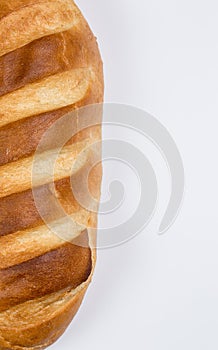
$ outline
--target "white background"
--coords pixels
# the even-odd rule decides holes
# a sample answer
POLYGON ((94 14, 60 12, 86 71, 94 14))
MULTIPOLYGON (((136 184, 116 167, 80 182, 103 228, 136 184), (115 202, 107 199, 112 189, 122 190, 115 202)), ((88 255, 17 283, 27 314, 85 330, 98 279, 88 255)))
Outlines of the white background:
POLYGON ((218 0, 131 0, 78 0, 77 3, 87 19, 98 39, 105 67, 106 101, 124 103, 139 107, 152 114, 169 130, 180 150, 184 163, 186 178, 186 192, 182 209, 175 223, 165 235, 159 237, 156 233, 167 199, 165 193, 169 186, 166 170, 161 162, 155 161, 157 155, 154 155, 154 168, 159 172, 160 200, 156 215, 147 229, 136 238, 128 243, 112 249, 99 251, 95 276, 80 310, 66 333, 51 349, 56 350, 102 350, 120 349, 159 350, 216 350, 218 346, 218 279, 217 275, 218 265, 217 195, 218 171, 217 160, 218 134, 218 68, 218 0))

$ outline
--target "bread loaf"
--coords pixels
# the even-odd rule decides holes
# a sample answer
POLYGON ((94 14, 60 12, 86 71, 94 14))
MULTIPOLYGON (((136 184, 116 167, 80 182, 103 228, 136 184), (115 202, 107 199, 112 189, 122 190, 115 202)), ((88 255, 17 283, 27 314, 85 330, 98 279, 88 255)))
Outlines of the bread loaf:
MULTIPOLYGON (((91 279, 95 265, 96 256, 95 247, 97 216, 96 212, 86 208, 78 201, 72 190, 72 185, 78 190, 93 156, 93 150, 87 149, 87 145, 91 145, 101 140, 101 129, 99 125, 91 126, 72 136, 60 151, 54 170, 54 178, 39 173, 32 183, 32 171, 36 150, 47 130, 68 113, 72 112, 72 124, 78 125, 78 110, 84 106, 101 103, 103 99, 103 73, 102 64, 96 40, 81 13, 72 0, 0 0, 0 7, 0 236, 0 350, 44 349, 58 339, 63 333, 78 310, 91 279), (67 215, 73 220, 72 229, 62 233, 63 237, 56 234, 53 229, 63 224, 64 217, 61 217, 55 207, 50 206, 50 198, 55 195, 67 215), (43 213, 43 218, 36 204, 35 195, 43 213), (72 167, 82 153, 82 157, 76 166, 72 167)), ((101 180, 101 163, 91 169, 88 179, 88 190, 99 203, 101 180)), ((53 150, 51 144, 41 155, 44 165, 53 150)))

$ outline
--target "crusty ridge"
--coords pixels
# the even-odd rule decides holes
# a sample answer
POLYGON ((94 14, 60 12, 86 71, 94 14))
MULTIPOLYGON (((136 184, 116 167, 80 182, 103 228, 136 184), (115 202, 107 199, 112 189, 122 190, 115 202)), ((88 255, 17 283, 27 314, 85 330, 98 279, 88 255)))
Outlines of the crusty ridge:
MULTIPOLYGON (((1 248, 0 255, 0 270, 8 268, 22 263, 42 255, 49 251, 54 250, 62 246, 67 242, 71 242, 77 238, 84 231, 88 225, 89 214, 86 210, 82 210, 76 213, 76 217, 79 222, 75 222, 75 214, 73 214, 69 217, 72 219, 71 230, 67 229, 67 224, 61 219, 52 222, 52 227, 58 228, 60 233, 59 235, 50 229, 47 225, 43 225, 16 232, 6 236, 0 237, 0 244, 1 248)), ((86 241, 82 242, 78 245, 88 247, 89 245, 86 241)))
MULTIPOLYGON (((76 6, 71 0, 61 1, 2 0, 0 4, 0 35, 2 40, 0 44, 0 101, 7 102, 8 113, 3 110, 3 103, 0 114, 0 141, 3 136, 0 144, 0 155, 3 155, 2 166, 11 167, 16 171, 16 164, 33 155, 42 134, 49 126, 50 115, 56 120, 67 112, 88 104, 101 102, 103 97, 102 64, 94 36, 76 6), (91 76, 86 74, 82 82, 85 87, 80 95, 81 88, 77 83, 72 85, 79 86, 78 95, 74 94, 75 98, 56 105, 54 110, 45 108, 32 110, 25 115, 25 111, 13 115, 10 107, 15 96, 20 96, 19 102, 21 106, 29 103, 30 95, 27 100, 21 98, 26 94, 26 88, 42 81, 52 81, 55 76, 67 77, 68 72, 77 72, 81 70, 87 73, 91 71, 91 76), (19 143, 16 144, 16 133, 12 130, 19 130, 19 143), (40 126, 40 133, 34 133, 34 126, 37 130, 38 122, 40 126), (41 49, 40 54, 41 60, 37 56, 37 47, 41 49), (24 129, 24 125, 29 125, 28 134, 24 129), (11 139, 7 138, 8 133, 15 136, 11 139), (6 113, 8 117, 4 120, 6 113), (14 117, 19 114, 19 118, 14 117)), ((95 262, 94 235, 88 230, 89 236, 86 246, 68 244, 48 245, 48 250, 38 251, 37 259, 39 263, 44 257, 49 264, 55 263, 51 269, 56 275, 55 279, 57 288, 45 290, 41 293, 40 288, 31 294, 31 289, 34 285, 34 263, 32 270, 30 255, 26 259, 23 254, 25 267, 22 273, 26 276, 27 282, 31 284, 30 275, 33 280, 32 287, 25 288, 19 275, 22 262, 11 259, 12 266, 5 263, 0 270, 1 281, 0 294, 7 285, 7 279, 12 281, 14 275, 14 283, 22 287, 11 287, 8 300, 6 293, 1 299, 0 310, 6 309, 0 312, 0 349, 40 349, 44 348, 56 340, 63 332, 75 314, 82 300, 93 273, 95 262), (65 253, 70 260, 71 246, 75 249, 78 258, 78 263, 85 261, 84 269, 78 269, 82 276, 75 285, 71 276, 68 283, 64 284, 65 272, 61 276, 60 266, 57 259, 62 259, 65 253), (15 301, 16 288, 21 293, 19 298, 15 301), (29 290, 30 294, 24 294, 29 290)), ((11 210, 15 215, 18 202, 9 199, 18 194, 15 187, 12 192, 6 193, 6 197, 0 199, 0 208, 3 204, 3 214, 7 204, 7 210, 11 210)), ((11 245, 16 251, 16 244, 13 245, 13 237, 20 234, 15 230, 16 222, 12 220, 12 225, 8 231, 3 228, 0 234, 3 240, 12 238, 11 245)), ((101 175, 101 166, 99 166, 90 181, 92 187, 96 187, 96 180, 98 185, 95 191, 95 195, 98 199, 101 175)), ((85 209, 83 215, 87 216, 86 223, 96 223, 96 215, 91 216, 85 209)), ((89 134, 87 130, 79 135, 79 139, 71 140, 75 144, 86 139, 89 134)), ((32 223, 25 219, 24 231, 32 233, 32 223)), ((75 223, 82 212, 78 207, 74 215, 75 223)), ((100 136, 100 128, 96 127, 94 134, 99 140, 100 136)), ((32 250, 32 261, 37 250, 32 249, 30 239, 28 249, 32 250)), ((65 203, 64 192, 59 191, 60 201, 65 203)), ((77 207, 75 198, 71 200, 72 208, 77 207)), ((58 95, 64 96, 64 89, 60 88, 58 95)), ((17 198, 21 199, 25 192, 19 192, 17 198)), ((24 211, 28 210, 28 205, 23 201, 24 211)), ((33 226, 36 230, 39 224, 39 219, 33 226)), ((60 186, 67 178, 58 180, 60 186)), ((82 239, 83 233, 79 232, 78 239, 82 239)), ((22 211, 20 209, 21 220, 18 222, 22 223, 22 211)), ((52 286, 52 273, 49 277, 52 286)), ((76 81, 71 75, 72 83, 76 81)), ((51 102, 51 94, 47 102, 51 102)), ((73 118, 73 123, 79 122, 73 118)), ((12 181, 7 186, 13 186, 12 181)), ((22 231, 20 238, 24 238, 22 231)), ((60 260, 64 266, 64 260, 60 260)), ((48 236, 52 233, 47 232, 48 236)))
POLYGON ((22 192, 34 186, 37 187, 50 182, 59 180, 70 176, 82 167, 88 159, 89 154, 90 138, 82 142, 78 142, 64 147, 60 151, 50 150, 36 155, 32 157, 23 158, 15 162, 6 164, 0 167, 0 175, 1 179, 0 186, 0 198, 8 196, 15 193, 22 192), (54 166, 51 170, 47 161, 49 158, 54 160, 54 166), (77 158, 80 153, 82 153, 80 160, 76 162, 77 158), (34 171, 34 176, 32 176, 32 171, 34 171))
POLYGON ((56 248, 22 263, 0 270, 0 312, 13 306, 35 298, 47 295, 70 286, 73 290, 75 288, 87 280, 91 272, 92 266, 90 249, 88 247, 88 235, 86 230, 69 243, 67 242, 56 248), (4 286, 8 286, 5 290, 4 286), (83 247, 80 245, 87 245, 83 247))
POLYGON ((24 118, 54 110, 73 104, 81 100, 85 95, 89 87, 91 78, 91 69, 82 68, 80 69, 60 73, 28 85, 20 89, 3 96, 0 99, 0 127, 24 118))
POLYGON ((73 290, 66 289, 48 296, 29 301, 14 307, 9 310, 0 313, 0 324, 2 324, 0 335, 0 339, 1 349, 6 350, 4 349, 25 350, 23 349, 35 350, 44 349, 56 340, 65 330, 78 310, 91 279, 91 275, 88 280, 73 290), (39 333, 43 328, 43 332, 39 333))
POLYGON ((47 35, 65 31, 69 29, 75 25, 78 19, 77 17, 78 11, 73 2, 74 1, 68 0, 63 1, 59 0, 55 0, 51 1, 43 1, 33 4, 34 3, 27 4, 16 9, 3 17, 0 21, 0 35, 1 39, 0 46, 0 54, 1 56, 7 53, 23 46, 39 38, 47 35))

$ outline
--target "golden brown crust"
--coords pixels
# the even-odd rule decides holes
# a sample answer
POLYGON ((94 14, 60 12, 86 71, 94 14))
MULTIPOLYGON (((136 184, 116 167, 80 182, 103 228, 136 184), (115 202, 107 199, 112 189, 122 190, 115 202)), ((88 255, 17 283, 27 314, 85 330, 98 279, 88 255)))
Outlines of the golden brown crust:
POLYGON ((39 116, 32 117, 25 120, 21 120, 13 123, 13 128, 10 124, 4 127, 0 128, 0 166, 17 160, 21 158, 27 157, 33 155, 46 129, 52 126, 60 117, 64 115, 73 108, 70 106, 61 109, 50 112, 45 113, 39 116), (17 139, 22 140, 17 145, 17 139))
MULTIPOLYGON (((102 64, 95 38, 75 4, 70 0, 12 0, 1 0, 0 5, 0 103, 1 107, 0 124, 0 174, 3 169, 6 180, 2 193, 7 196, 0 198, 0 245, 8 244, 0 270, 0 349, 43 349, 54 342, 64 331, 79 308, 87 288, 91 280, 95 264, 95 251, 93 244, 96 238, 95 234, 88 230, 89 238, 87 248, 87 235, 84 242, 85 246, 55 241, 45 241, 34 250, 30 237, 32 228, 44 224, 37 211, 29 185, 26 191, 21 180, 20 189, 15 187, 15 177, 6 177, 13 172, 6 170, 33 155, 43 134, 53 123, 66 113, 88 104, 101 102, 103 98, 103 81, 102 64), (37 92, 44 88, 51 93, 46 98, 41 93, 41 102, 37 101, 37 92), (58 99, 61 95, 65 102, 56 100, 54 85, 59 86, 58 99), (27 239, 29 250, 22 252, 22 240, 27 239), (13 253, 7 263, 6 255, 10 254, 12 248, 13 253), (14 191, 4 192, 8 185, 14 191), (77 87, 77 92, 72 92, 71 86, 77 87), (16 246, 16 239, 20 240, 16 246)), ((82 208, 70 192, 69 178, 63 177, 55 183, 56 192, 64 209, 71 214, 74 220, 81 219, 86 226, 97 224, 97 216, 82 208)), ((46 205, 46 199, 50 189, 50 184, 39 186, 36 190, 44 205, 45 213, 50 220, 57 219, 58 214, 46 205)), ((90 190, 99 198, 101 179, 101 164, 91 174, 89 181, 90 190)), ((100 126, 95 131, 85 130, 70 140, 68 145, 76 143, 92 137, 100 138, 100 126)), ((84 166, 75 175, 74 186, 79 186, 84 166)), ((20 174, 21 168, 16 167, 20 174)), ((39 231, 39 238, 43 231, 39 231)), ((47 233, 47 240, 51 233, 47 233)))
MULTIPOLYGON (((81 179, 86 174, 87 168, 89 171, 89 165, 87 162, 80 170, 80 171, 70 178, 64 178, 54 183, 54 188, 49 183, 35 188, 34 193, 30 190, 24 191, 19 193, 15 193, 0 200, 0 237, 22 230, 39 226, 45 223, 44 222, 38 211, 34 198, 37 198, 37 204, 41 209, 40 213, 43 214, 43 218, 49 222, 51 222, 62 217, 62 213, 60 213, 59 209, 52 200, 55 191, 57 197, 61 205, 67 214, 71 215, 74 213, 78 223, 81 224, 87 225, 87 219, 80 216, 82 211, 88 214, 90 227, 94 227, 93 217, 92 213, 87 212, 76 200, 74 194, 74 186, 79 186, 81 183, 81 179)), ((89 190, 93 198, 99 198, 100 192, 99 187, 99 183, 101 180, 101 165, 93 168, 88 180, 89 182, 89 190)))
POLYGON ((22 88, 5 95, 0 98, 0 127, 4 126, 10 123, 36 115, 68 106, 82 100, 90 87, 91 82, 94 78, 94 73, 91 68, 81 68, 67 71, 47 77, 41 80, 27 85, 22 88))
POLYGON ((48 252, 40 256, 17 265, 4 269, 0 270, 0 312, 13 306, 24 302, 28 300, 37 298, 57 291, 67 287, 71 288, 75 288, 87 280, 91 272, 92 265, 91 258, 90 249, 80 246, 80 244, 84 244, 88 245, 88 238, 87 231, 71 242, 67 243, 56 249, 48 252))
POLYGON ((90 279, 77 290, 60 292, 53 296, 46 298, 46 304, 41 299, 37 299, 35 305, 31 302, 23 303, 20 308, 16 307, 9 310, 11 316, 9 316, 8 312, 3 312, 0 316, 0 324, 2 319, 10 317, 10 327, 7 323, 0 328, 0 338, 1 350, 5 349, 23 350, 27 349, 32 350, 37 349, 44 349, 57 340, 62 335, 81 305, 83 299, 89 283, 90 283, 90 279), (35 323, 31 322, 31 318, 32 314, 27 313, 31 308, 35 314, 35 323), (15 323, 18 317, 24 320, 15 326, 15 323), (26 323, 26 317, 30 322, 26 323))
POLYGON ((40 1, 33 3, 25 3, 21 6, 14 8, 14 10, 7 13, 0 19, 0 35, 1 39, 0 46, 0 54, 1 56, 11 51, 28 44, 30 42, 44 36, 65 31, 73 27, 77 23, 78 11, 71 0, 65 0, 64 2, 60 0, 45 1, 40 1))
MULTIPOLYGON (((14 194, 10 196, 1 199, 0 214, 0 236, 4 236, 12 233, 21 230, 42 225, 43 221, 37 209, 32 191, 31 189, 23 192, 14 194)), ((41 208, 45 219, 52 221, 59 218, 58 213, 58 207, 48 205, 52 202, 53 190, 49 184, 46 184, 35 189, 35 197, 37 197, 39 202, 38 204, 41 208)), ((58 198, 64 198, 70 205, 64 207, 68 214, 77 212, 82 209, 73 196, 70 184, 70 178, 66 178, 55 182, 55 188, 58 193, 58 198)))
POLYGON ((0 254, 0 269, 6 269, 23 263, 36 258, 63 246, 68 242, 73 242, 74 245, 77 244, 82 247, 89 248, 89 241, 81 238, 81 233, 87 228, 89 216, 87 212, 82 211, 76 214, 79 216, 84 216, 84 222, 82 225, 77 223, 74 219, 75 217, 75 213, 71 216, 69 216, 71 229, 67 228, 67 222, 64 222, 64 217, 50 223, 50 227, 44 223, 34 228, 29 228, 25 230, 18 231, 12 234, 0 238, 1 249, 0 254), (80 238, 79 241, 75 238, 80 238))

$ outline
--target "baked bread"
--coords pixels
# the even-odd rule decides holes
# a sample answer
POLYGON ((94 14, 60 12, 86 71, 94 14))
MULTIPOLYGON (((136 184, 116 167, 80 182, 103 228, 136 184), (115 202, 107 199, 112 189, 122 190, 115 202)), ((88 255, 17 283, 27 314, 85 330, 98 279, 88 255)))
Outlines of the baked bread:
MULTIPOLYGON (((95 246, 97 217, 96 210, 91 210, 78 201, 72 189, 80 190, 81 183, 96 158, 95 152, 100 152, 101 129, 100 125, 90 126, 74 135, 64 145, 55 164, 54 179, 39 172, 32 183, 32 170, 36 150, 47 130, 69 112, 73 126, 77 127, 80 117, 78 111, 84 106, 101 103, 103 99, 103 75, 102 64, 96 40, 81 13, 72 0, 0 0, 0 232, 0 349, 44 349, 58 339, 64 332, 79 308, 92 277, 96 258, 95 246), (65 212, 72 220, 72 229, 62 233, 63 237, 56 234, 53 229, 63 224, 64 217, 50 204, 54 194, 65 212), (35 197, 42 211, 38 210, 35 197)), ((98 205, 100 195, 101 177, 101 162, 91 168, 88 179, 88 189, 98 205)), ((40 155, 45 161, 53 151, 52 142, 48 142, 47 149, 40 155)))

